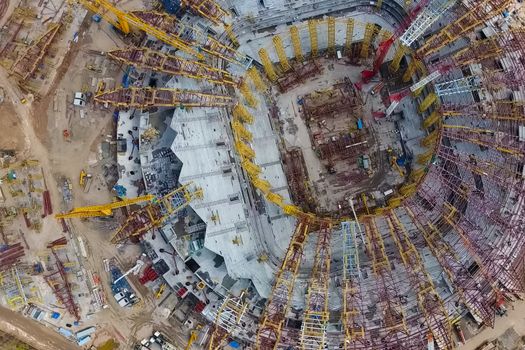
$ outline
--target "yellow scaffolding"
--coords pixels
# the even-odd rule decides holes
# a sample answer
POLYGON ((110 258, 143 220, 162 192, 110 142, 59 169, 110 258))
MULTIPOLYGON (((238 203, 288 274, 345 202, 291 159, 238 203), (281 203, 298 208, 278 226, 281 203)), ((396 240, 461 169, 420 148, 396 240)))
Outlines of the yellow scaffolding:
POLYGON ((98 14, 115 27, 125 34, 131 33, 130 24, 166 43, 195 57, 202 60, 204 56, 194 48, 179 38, 169 34, 144 22, 133 14, 124 12, 116 7, 107 0, 80 0, 80 3, 85 7, 93 12, 98 14))
POLYGON ((255 187, 260 190, 265 194, 268 194, 271 190, 272 187, 270 183, 266 180, 262 179, 258 177, 254 177, 253 179, 252 177, 252 182, 255 187))
POLYGON ((247 172, 250 178, 257 178, 258 176, 261 172, 262 171, 260 167, 248 159, 244 159, 241 163, 242 168, 247 172))
POLYGON ((105 91, 95 95, 95 101, 102 104, 106 104, 118 107, 134 108, 163 107, 225 107, 232 104, 232 97, 225 95, 218 95, 208 94, 190 90, 162 88, 140 87, 131 87, 127 88, 120 88, 110 91, 105 91))
POLYGON ((417 63, 415 58, 413 58, 409 63, 407 69, 404 74, 402 78, 403 82, 407 82, 410 81, 417 68, 417 63))
POLYGON ((252 159, 255 158, 255 153, 253 149, 248 145, 241 141, 238 141, 234 143, 237 150, 240 155, 244 160, 248 159, 252 159))
POLYGON ((433 93, 428 94, 425 98, 421 103, 418 109, 420 113, 421 113, 427 110, 430 106, 436 102, 438 98, 437 94, 433 93))
POLYGON ((254 120, 254 118, 243 105, 239 104, 236 104, 233 109, 233 114, 235 118, 237 118, 244 123, 253 124, 254 120))
POLYGON ((54 215, 58 219, 75 218, 81 218, 101 216, 109 216, 113 214, 113 210, 123 207, 144 202, 149 202, 155 199, 155 195, 147 195, 129 199, 125 199, 111 203, 102 205, 79 207, 74 209, 67 213, 54 215))
POLYGON ((335 55, 335 44, 336 38, 335 34, 336 28, 336 23, 335 18, 330 16, 327 21, 328 31, 328 45, 327 49, 329 54, 331 55, 335 55))
POLYGON ((276 81, 278 77, 276 73, 272 62, 267 52, 263 47, 259 51, 259 56, 269 80, 273 82, 275 82, 276 81))
POLYGON ((424 44, 416 51, 420 57, 426 57, 440 50, 447 45, 462 37, 467 33, 476 27, 482 24, 489 19, 503 12, 512 1, 510 0, 501 0, 497 1, 489 0, 479 0, 481 1, 476 1, 474 6, 468 10, 465 14, 446 26, 426 40, 424 44))
POLYGON ((374 23, 367 23, 365 29, 364 37, 362 43, 360 55, 361 58, 368 58, 371 41, 374 33, 375 27, 374 23))
POLYGON ((242 140, 247 142, 251 142, 253 139, 253 134, 242 125, 239 121, 235 120, 234 120, 232 124, 232 128, 236 137, 242 140))
POLYGON ((429 147, 430 146, 436 142, 439 136, 439 134, 437 130, 434 131, 426 136, 422 139, 421 140, 421 145, 425 147, 429 147))
POLYGON ((405 7, 407 10, 410 6, 412 2, 412 0, 405 0, 405 7))
POLYGON ((256 88, 259 92, 265 92, 267 91, 267 87, 259 73, 257 69, 253 66, 247 70, 247 74, 254 84, 256 88))
POLYGON ((392 72, 397 72, 399 69, 401 60, 405 54, 406 52, 406 47, 400 43, 394 54, 392 61, 388 69, 392 72))
POLYGON ((235 46, 239 46, 239 43, 237 38, 233 32, 232 27, 232 25, 228 25, 225 27, 225 31, 227 36, 230 40, 235 46))
POLYGON ((174 75, 179 75, 195 79, 203 79, 217 84, 234 85, 235 81, 229 72, 197 61, 188 60, 156 50, 145 48, 141 48, 129 47, 131 48, 113 50, 108 52, 108 57, 123 63, 140 68, 147 69, 174 75))
POLYGON ((281 195, 271 192, 266 195, 267 200, 268 200, 276 205, 281 206, 279 207, 284 207, 284 203, 283 198, 281 195))
POLYGON ((441 117, 441 115, 437 109, 431 113, 430 116, 423 121, 423 128, 427 129, 436 123, 441 117))
POLYGON ((426 151, 426 152, 419 155, 418 155, 417 159, 417 163, 421 165, 425 165, 429 163, 433 156, 433 150, 431 149, 429 150, 426 151))
POLYGON ((250 107, 255 107, 258 105, 258 101, 251 90, 250 86, 247 84, 246 80, 243 80, 240 85, 239 88, 240 91, 247 103, 250 107))
POLYGON ((399 252, 404 266, 409 274, 410 285, 416 289, 419 308, 421 310, 426 322, 434 337, 440 349, 444 349, 451 350, 450 345, 452 342, 452 326, 449 320, 449 315, 444 305, 443 301, 436 290, 431 276, 425 268, 420 254, 418 250, 412 242, 406 229, 397 216, 394 210, 391 210, 386 218, 390 230, 391 236, 399 252), (440 324, 436 324, 436 317, 437 317, 440 324))
POLYGON ((281 68, 284 72, 286 72, 291 69, 283 44, 282 40, 279 35, 275 35, 272 39, 276 52, 280 62, 281 68))
POLYGON ((311 52, 311 56, 313 57, 317 57, 318 53, 318 47, 317 26, 317 21, 315 20, 308 20, 308 27, 310 39, 311 52))
POLYGON ((349 55, 351 52, 353 37, 354 21, 355 20, 351 18, 347 20, 346 34, 345 43, 345 47, 346 55, 349 55))
POLYGON ((378 0, 376 4, 376 9, 379 10, 380 10, 382 6, 383 0, 378 0))
POLYGON ((295 58, 298 62, 303 60, 303 56, 302 51, 301 42, 298 28, 294 25, 290 26, 290 31, 291 39, 294 51, 295 58))
POLYGON ((119 243, 133 237, 137 238, 144 234, 150 230, 160 226, 167 220, 174 215, 187 207, 193 200, 203 198, 203 190, 191 182, 176 189, 162 197, 131 213, 126 220, 115 233, 111 239, 112 244, 119 243))

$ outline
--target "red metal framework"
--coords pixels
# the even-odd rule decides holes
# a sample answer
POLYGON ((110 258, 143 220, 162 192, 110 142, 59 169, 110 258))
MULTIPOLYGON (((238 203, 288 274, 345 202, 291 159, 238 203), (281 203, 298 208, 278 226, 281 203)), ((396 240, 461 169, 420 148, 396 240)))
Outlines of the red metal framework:
POLYGON ((398 343, 397 339, 401 338, 408 333, 408 330, 405 318, 405 313, 398 297, 399 291, 392 274, 390 261, 386 252, 383 239, 377 228, 376 224, 373 218, 368 218, 364 221, 367 243, 367 253, 372 263, 372 270, 376 279, 376 290, 378 301, 378 305, 382 312, 383 316, 383 324, 378 338, 371 338, 370 340, 373 345, 377 345, 393 343, 398 343))
POLYGON ((203 63, 183 59, 179 57, 155 50, 144 48, 130 48, 114 50, 107 53, 109 57, 126 64, 134 66, 138 68, 147 69, 172 75, 179 75, 195 79, 203 79, 217 84, 234 86, 236 84, 229 72, 216 68, 203 63))
POLYGON ((12 245, 9 245, 3 249, 0 253, 0 271, 6 270, 10 268, 17 263, 19 259, 25 255, 24 249, 21 243, 16 243, 12 245))
POLYGON ((412 242, 404 226, 393 209, 387 213, 386 219, 390 229, 392 238, 398 249, 402 261, 406 269, 410 283, 417 293, 417 297, 419 308, 425 318, 427 326, 432 333, 435 341, 438 345, 439 349, 445 349, 449 350, 453 349, 452 330, 448 313, 441 298, 437 292, 431 277, 425 268, 420 255, 417 249, 412 242))
POLYGON ((13 65, 11 69, 14 73, 20 76, 22 80, 26 80, 32 76, 36 71, 42 60, 46 54, 50 46, 57 34, 60 28, 61 24, 53 24, 51 28, 26 50, 23 55, 20 56, 13 65))
POLYGON ((139 88, 132 87, 130 88, 119 88, 115 90, 100 93, 95 96, 95 101, 102 104, 106 104, 122 108, 137 108, 160 107, 225 107, 233 104, 232 97, 225 95, 218 95, 202 93, 190 90, 159 88, 149 88, 151 87, 139 88))
POLYGON ((66 238, 61 238, 50 243, 46 246, 51 250, 55 260, 56 269, 57 270, 44 276, 45 280, 53 291, 57 299, 76 320, 80 320, 79 308, 74 299, 71 288, 71 285, 66 274, 64 265, 60 258, 56 249, 60 246, 67 244, 66 238))
POLYGON ((278 272, 267 304, 263 312, 257 333, 256 342, 256 348, 259 350, 275 350, 280 344, 285 319, 289 310, 299 266, 300 266, 303 252, 303 247, 309 232, 309 223, 305 220, 301 220, 297 224, 281 267, 278 272))

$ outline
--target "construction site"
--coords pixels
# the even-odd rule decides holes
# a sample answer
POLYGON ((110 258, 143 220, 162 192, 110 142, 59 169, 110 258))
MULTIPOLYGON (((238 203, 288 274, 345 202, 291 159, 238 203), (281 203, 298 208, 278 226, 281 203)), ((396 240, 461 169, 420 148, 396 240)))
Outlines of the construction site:
POLYGON ((0 0, 0 119, 5 131, 0 138, 0 349, 181 350, 201 349, 292 350, 453 350, 525 349, 525 59, 525 9, 520 0, 137 0, 0 0))

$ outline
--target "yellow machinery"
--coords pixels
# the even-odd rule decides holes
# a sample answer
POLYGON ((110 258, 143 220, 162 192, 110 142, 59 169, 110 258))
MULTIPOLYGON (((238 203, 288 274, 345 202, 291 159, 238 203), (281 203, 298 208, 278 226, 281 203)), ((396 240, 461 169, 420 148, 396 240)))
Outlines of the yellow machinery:
POLYGON ((87 173, 82 169, 79 176, 79 185, 82 187, 84 187, 85 181, 85 179, 87 175, 87 173))
POLYGON ((201 325, 198 325, 195 329, 191 331, 189 340, 185 348, 185 350, 189 350, 190 349, 192 344, 197 340, 199 332, 202 327, 201 325))
POLYGON ((162 283, 164 284, 161 284, 159 288, 155 294, 156 299, 159 299, 163 294, 166 287, 166 284, 162 283))
POLYGON ((152 201, 156 197, 153 195, 146 195, 130 199, 126 199, 107 204, 102 205, 90 206, 75 208, 68 213, 54 215, 58 219, 73 218, 82 218, 104 216, 108 216, 112 215, 114 209, 115 209, 138 203, 152 201))
POLYGON ((200 59, 205 59, 202 54, 180 39, 146 23, 133 14, 122 11, 106 0, 80 0, 81 4, 91 11, 98 14, 115 27, 125 34, 129 34, 131 30, 130 26, 132 25, 166 43, 191 55, 200 59))
POLYGON ((131 213, 126 220, 113 236, 110 241, 115 244, 119 243, 131 238, 138 239, 148 231, 161 225, 172 216, 186 208, 194 199, 198 199, 203 197, 203 190, 190 182, 180 187, 151 203, 131 213))

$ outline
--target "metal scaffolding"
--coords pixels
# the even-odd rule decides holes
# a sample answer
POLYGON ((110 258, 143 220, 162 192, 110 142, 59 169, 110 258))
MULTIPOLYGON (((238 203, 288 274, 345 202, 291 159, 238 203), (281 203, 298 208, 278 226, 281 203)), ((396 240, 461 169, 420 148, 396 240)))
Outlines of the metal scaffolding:
POLYGON ((347 20, 346 34, 345 41, 345 47, 346 55, 350 55, 352 51, 353 34, 354 24, 354 20, 355 19, 351 18, 347 20))
POLYGON ((511 0, 482 0, 474 2, 473 7, 468 8, 465 14, 443 28, 436 34, 427 39, 423 45, 417 50, 417 54, 421 57, 425 57, 437 52, 447 45, 455 41, 478 26, 482 24, 491 18, 498 15, 504 11, 511 2, 511 0))
POLYGON ((335 53, 336 33, 336 22, 334 17, 328 17, 327 22, 327 29, 328 39, 327 50, 330 55, 334 56, 336 52, 335 53))
POLYGON ((203 79, 217 84, 233 86, 236 82, 229 72, 211 66, 200 62, 187 60, 182 58, 159 51, 153 50, 146 48, 130 48, 126 49, 121 49, 113 50, 108 52, 108 57, 128 65, 134 66, 138 68, 145 69, 172 75, 178 75, 196 79, 203 79))
POLYGON ((399 39, 404 46, 409 47, 419 38, 446 12, 455 4, 456 0, 440 0, 438 1, 430 1, 426 7, 421 11, 399 39))
POLYGON ((290 25, 290 34, 294 52, 295 58, 298 62, 303 60, 303 56, 302 51, 301 42, 298 29, 296 26, 292 25, 291 27, 290 25))
POLYGON ((262 79, 261 75, 260 75, 258 69, 253 66, 247 70, 247 75, 252 81, 258 91, 262 93, 266 92, 268 88, 267 86, 262 79))
POLYGON ((257 350, 276 350, 280 343, 285 320, 289 310, 299 266, 300 266, 302 257, 304 244, 309 233, 309 223, 305 220, 299 220, 292 236, 284 259, 280 268, 277 273, 273 287, 266 306, 263 311, 257 334, 255 345, 257 350))
POLYGON ((392 61, 388 69, 392 72, 397 72, 399 69, 401 60, 407 52, 407 50, 405 46, 401 45, 399 45, 396 50, 393 57, 392 61))
POLYGON ((239 89, 247 104, 249 106, 253 108, 257 106, 258 105, 258 101, 251 89, 246 80, 244 80, 239 84, 239 89))
POLYGON ((361 45, 360 57, 363 58, 368 58, 370 47, 375 29, 375 24, 373 23, 367 23, 365 29, 364 37, 362 42, 361 45))
POLYGON ((129 239, 133 239, 138 240, 142 235, 159 226, 175 215, 182 213, 185 208, 194 200, 199 199, 203 197, 203 191, 192 183, 188 183, 174 190, 158 200, 143 207, 131 213, 111 238, 111 242, 115 244, 123 242, 129 239))
POLYGON ((208 19, 217 25, 224 23, 224 18, 228 16, 228 13, 223 9, 220 6, 216 1, 212 0, 181 0, 181 6, 189 8, 193 12, 203 17, 208 19))
POLYGON ((11 68, 11 71, 17 75, 23 80, 27 80, 36 72, 58 32, 61 26, 60 24, 53 24, 46 32, 25 50, 23 54, 19 56, 11 68))
POLYGON ((388 224, 392 238, 399 252, 402 261, 406 269, 411 286, 416 290, 419 309, 422 313, 424 317, 429 330, 432 332, 434 340, 437 344, 439 349, 448 350, 452 350, 454 346, 452 338, 452 327, 450 322, 448 313, 441 298, 435 288, 432 278, 425 268, 421 257, 417 249, 412 242, 407 231, 397 216, 394 210, 390 210, 387 215, 386 220, 388 224))
POLYGON ((263 47, 259 51, 259 56, 264 69, 267 76, 270 81, 274 82, 276 81, 278 77, 272 62, 267 52, 263 47))
POLYGON ((321 222, 318 234, 318 238, 312 271, 310 276, 306 299, 306 305, 301 327, 301 337, 300 342, 302 350, 324 350, 326 345, 326 328, 329 317, 328 301, 329 295, 331 252, 330 244, 332 233, 332 224, 321 222))
POLYGON ((137 108, 160 107, 180 107, 184 108, 193 107, 226 107, 233 103, 232 96, 208 94, 195 91, 178 89, 158 88, 152 88, 148 87, 140 88, 131 87, 129 88, 119 88, 115 90, 100 93, 95 96, 96 103, 106 104, 121 108, 137 108))
POLYGON ((449 95, 463 93, 468 93, 482 89, 482 84, 481 79, 477 76, 470 76, 466 77, 457 79, 450 81, 438 83, 434 85, 436 93, 439 97, 449 95))
POLYGON ((318 46, 317 21, 315 20, 308 20, 308 28, 310 41, 311 57, 317 57, 318 53, 318 46))
POLYGON ((341 223, 343 239, 343 299, 342 322, 343 328, 345 335, 345 350, 351 350, 357 341, 366 343, 365 338, 366 320, 362 306, 362 293, 361 288, 362 276, 360 264, 358 244, 356 237, 356 227, 359 223, 346 221, 341 223))
POLYGON ((215 315, 215 320, 213 330, 208 345, 208 350, 223 350, 229 336, 235 336, 236 334, 242 326, 244 314, 245 314, 248 306, 248 303, 244 301, 244 294, 241 294, 239 297, 229 296, 225 299, 215 315))
POLYGON ((279 59, 281 68, 283 72, 288 72, 291 68, 283 44, 282 40, 279 35, 274 35, 272 39, 277 55, 279 59))
POLYGON ((399 290, 392 275, 391 264, 385 249, 384 242, 381 235, 378 231, 374 218, 369 218, 364 222, 367 242, 366 241, 367 254, 372 263, 372 270, 376 278, 376 290, 378 301, 378 305, 382 312, 384 325, 380 331, 379 337, 382 342, 394 342, 405 333, 408 333, 404 311, 399 299, 395 296, 399 295, 399 290))

